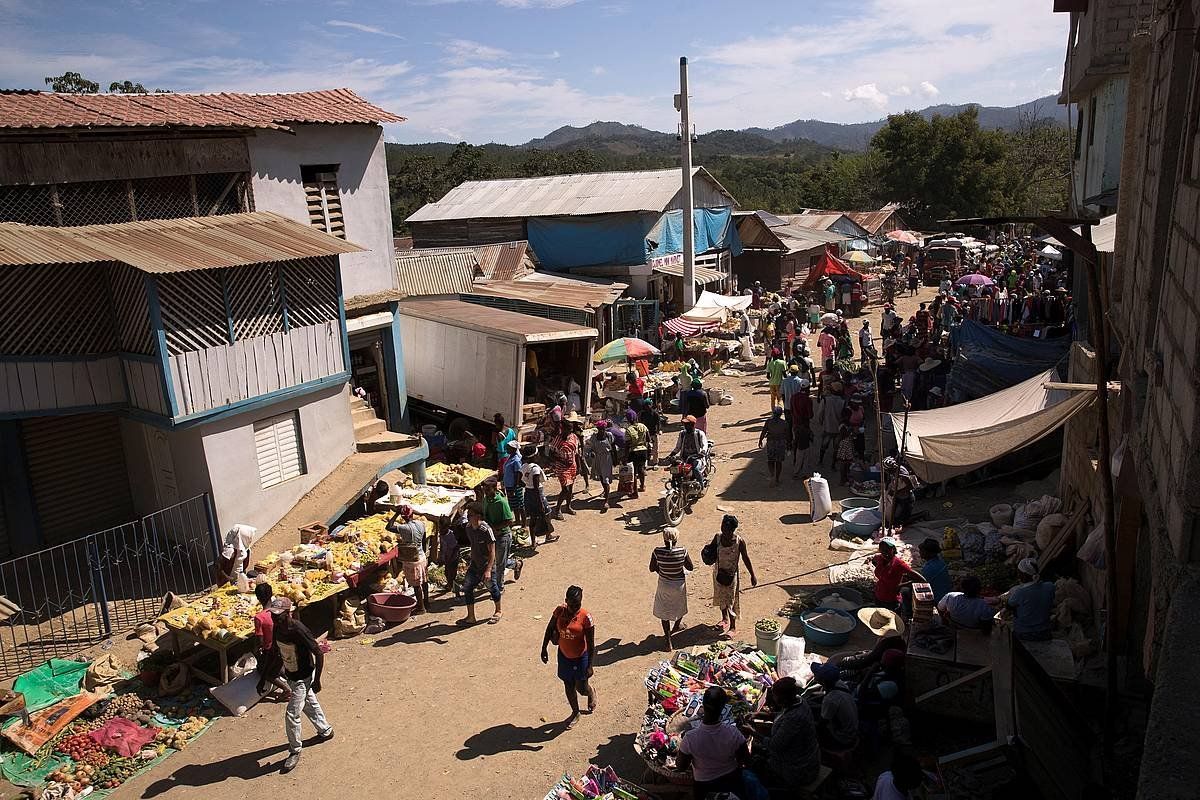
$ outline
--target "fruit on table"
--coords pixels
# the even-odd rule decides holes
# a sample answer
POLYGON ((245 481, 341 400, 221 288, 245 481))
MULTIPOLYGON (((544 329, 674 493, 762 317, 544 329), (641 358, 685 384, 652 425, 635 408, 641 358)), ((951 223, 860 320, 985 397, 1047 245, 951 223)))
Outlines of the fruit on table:
POLYGON ((452 464, 438 463, 426 468, 426 477, 428 482, 464 488, 473 488, 489 476, 495 474, 494 470, 474 467, 466 464, 452 464))

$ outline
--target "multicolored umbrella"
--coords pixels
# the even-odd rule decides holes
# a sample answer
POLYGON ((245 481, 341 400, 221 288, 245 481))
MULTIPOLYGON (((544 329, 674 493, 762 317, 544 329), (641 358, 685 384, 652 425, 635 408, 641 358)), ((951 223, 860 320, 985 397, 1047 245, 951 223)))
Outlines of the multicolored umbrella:
POLYGON ((877 260, 863 251, 854 250, 842 257, 844 261, 855 263, 872 264, 877 260))
POLYGON ((984 275, 977 273, 971 273, 961 277, 955 281, 956 285, 966 285, 987 286, 994 285, 994 281, 990 278, 984 275))
POLYGON ((660 350, 643 340, 635 337, 624 337, 612 341, 597 350, 594 355, 594 362, 606 362, 621 361, 631 359, 647 358, 660 354, 660 350))
POLYGON ((894 230, 886 233, 887 238, 903 244, 914 245, 919 244, 919 240, 912 232, 903 230, 894 230))

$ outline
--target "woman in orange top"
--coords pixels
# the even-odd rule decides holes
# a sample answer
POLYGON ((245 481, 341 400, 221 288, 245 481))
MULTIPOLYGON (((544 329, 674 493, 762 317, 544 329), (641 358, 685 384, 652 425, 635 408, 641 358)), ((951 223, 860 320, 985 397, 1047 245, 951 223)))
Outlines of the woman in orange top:
POLYGON ((571 713, 567 720, 567 728, 573 728, 581 712, 578 701, 578 695, 587 696, 588 702, 586 713, 591 714, 596 708, 596 692, 589 682, 593 674, 593 668, 591 662, 594 651, 594 623, 588 611, 582 608, 583 589, 572 584, 567 590, 564 604, 556 608, 546 628, 540 656, 543 663, 548 663, 548 645, 552 642, 558 646, 558 676, 563 682, 571 713))

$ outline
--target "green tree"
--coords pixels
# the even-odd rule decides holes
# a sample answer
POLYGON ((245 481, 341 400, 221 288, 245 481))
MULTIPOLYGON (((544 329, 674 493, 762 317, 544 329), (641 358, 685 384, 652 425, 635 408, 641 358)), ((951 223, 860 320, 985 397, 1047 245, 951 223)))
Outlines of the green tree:
POLYGON ((142 83, 134 83, 127 80, 122 82, 114 82, 110 84, 108 91, 112 93, 120 93, 124 94, 139 93, 148 93, 148 91, 142 83))
POLYGON ((950 116, 936 115, 928 121, 915 111, 889 116, 887 124, 872 138, 871 148, 877 156, 879 187, 883 198, 899 201, 916 225, 930 227, 939 219, 984 215, 998 209, 1003 199, 1002 162, 1008 148, 1003 132, 982 130, 979 125, 977 108, 971 107, 958 114, 950 116))
POLYGON ((66 93, 98 93, 100 88, 99 84, 86 78, 77 72, 68 71, 59 76, 51 76, 45 77, 45 84, 51 87, 52 91, 66 93))
POLYGON ((1015 129, 1005 133, 1006 151, 1001 163, 1002 199, 998 213, 1018 215, 1034 215, 1045 211, 1060 210, 1066 208, 1072 153, 1069 129, 1057 125, 1032 111, 1023 111, 1015 129))

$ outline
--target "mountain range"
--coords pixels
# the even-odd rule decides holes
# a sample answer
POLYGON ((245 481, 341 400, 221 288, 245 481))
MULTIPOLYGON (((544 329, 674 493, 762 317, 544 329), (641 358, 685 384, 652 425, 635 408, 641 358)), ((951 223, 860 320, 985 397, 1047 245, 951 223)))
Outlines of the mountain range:
MULTIPOLYGON (((872 137, 886 122, 886 118, 870 122, 845 124, 805 119, 770 128, 752 127, 737 131, 721 130, 699 135, 696 146, 700 152, 746 155, 816 155, 825 150, 865 151, 872 137)), ((517 146, 522 149, 556 150, 571 149, 600 150, 623 156, 676 152, 676 135, 618 122, 595 122, 582 127, 563 126, 542 137, 517 146)), ((1051 95, 1010 107, 978 106, 980 124, 982 128, 1013 130, 1026 115, 1061 122, 1056 96, 1051 95)), ((940 104, 921 109, 918 113, 927 118, 957 114, 974 104, 940 104)))

